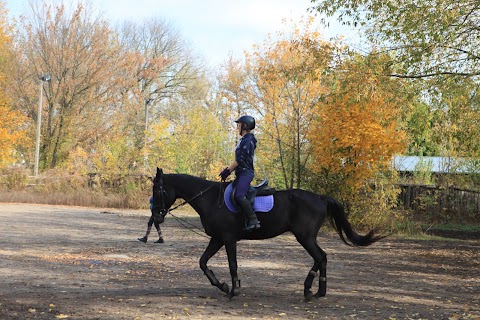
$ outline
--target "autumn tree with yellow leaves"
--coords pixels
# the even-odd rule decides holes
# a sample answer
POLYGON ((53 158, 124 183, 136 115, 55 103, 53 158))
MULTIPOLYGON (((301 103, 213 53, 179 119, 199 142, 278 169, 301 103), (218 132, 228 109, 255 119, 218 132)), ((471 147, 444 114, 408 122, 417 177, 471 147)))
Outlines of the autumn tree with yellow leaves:
POLYGON ((331 90, 317 106, 315 121, 309 137, 313 151, 312 155, 314 159, 311 170, 316 173, 318 180, 323 182, 322 189, 341 197, 352 211, 360 211, 363 219, 369 209, 365 207, 366 201, 374 205, 372 212, 379 214, 382 207, 387 212, 388 206, 396 201, 396 193, 390 180, 384 183, 392 173, 392 157, 403 152, 406 147, 406 135, 403 125, 402 117, 408 112, 409 104, 405 93, 407 89, 401 80, 384 76, 388 60, 387 56, 380 58, 376 55, 361 56, 355 55, 338 66, 329 86, 331 90), (392 192, 381 195, 386 189, 392 192), (374 201, 374 197, 381 197, 378 202, 374 201))
POLYGON ((17 151, 31 145, 31 140, 26 134, 25 129, 26 117, 19 112, 11 109, 11 108, 1 96, 2 94, 0 90, 0 168, 13 164, 17 160, 21 160, 21 155, 17 151))
POLYGON ((233 112, 242 113, 252 113, 258 120, 257 136, 259 141, 256 156, 257 177, 269 177, 276 186, 287 188, 304 188, 336 196, 352 211, 362 211, 362 216, 369 216, 374 211, 361 202, 361 195, 369 194, 368 199, 378 199, 371 202, 376 208, 381 204, 385 210, 380 212, 380 218, 384 219, 397 194, 389 179, 392 156, 403 151, 406 145, 406 137, 402 125, 402 118, 408 111, 407 89, 401 79, 395 79, 382 76, 389 64, 389 57, 351 55, 347 49, 322 40, 319 33, 315 31, 308 22, 301 27, 294 26, 289 34, 282 33, 277 41, 270 39, 247 55, 243 65, 238 62, 231 63, 223 80, 223 94, 233 112))
POLYGON ((19 160, 20 155, 17 151, 31 144, 31 140, 28 137, 25 130, 26 118, 22 113, 12 109, 7 94, 4 89, 5 87, 5 76, 8 71, 10 66, 8 65, 11 60, 11 47, 12 41, 10 33, 10 27, 7 20, 7 13, 4 2, 0 0, 0 168, 13 164, 14 160, 19 160))
POLYGON ((259 146, 257 154, 257 166, 260 171, 277 172, 273 178, 281 187, 290 188, 304 186, 304 179, 310 159, 308 135, 312 129, 311 125, 315 116, 316 105, 320 97, 327 92, 325 77, 333 54, 333 46, 323 40, 319 32, 313 29, 313 19, 307 19, 287 32, 280 32, 277 41, 270 37, 261 45, 257 45, 251 53, 247 54, 245 63, 242 68, 235 62, 230 64, 224 80, 223 94, 226 98, 231 108, 239 113, 250 113, 260 119, 258 126, 259 146))
POLYGON ((356 189, 366 181, 374 176, 375 172, 381 169, 390 168, 392 156, 405 150, 406 136, 402 129, 401 118, 407 109, 408 103, 402 95, 402 83, 398 80, 382 76, 381 69, 383 65, 382 60, 374 56, 364 57, 356 56, 349 60, 345 61, 333 78, 331 86, 331 91, 317 106, 316 112, 317 116, 310 135, 315 159, 315 165, 312 169, 318 168, 318 172, 325 171, 342 176, 344 182, 356 189))

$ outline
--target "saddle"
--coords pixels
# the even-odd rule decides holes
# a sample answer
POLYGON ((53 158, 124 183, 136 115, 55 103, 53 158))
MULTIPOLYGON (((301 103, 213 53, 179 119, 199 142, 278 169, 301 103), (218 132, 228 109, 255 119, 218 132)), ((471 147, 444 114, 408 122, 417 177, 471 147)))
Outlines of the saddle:
MULTIPOLYGON (((259 196, 267 196, 272 195, 275 193, 275 189, 270 187, 268 184, 268 179, 266 179, 259 184, 255 186, 250 186, 246 196, 247 200, 249 200, 253 207, 253 205, 256 197, 259 196)), ((231 195, 233 196, 235 192, 235 187, 231 195)), ((233 200, 235 200, 234 197, 233 200)))
MULTIPOLYGON (((246 197, 252 205, 254 212, 266 212, 270 211, 273 207, 274 201, 273 194, 277 191, 268 185, 268 179, 255 186, 250 186, 247 192, 246 197)), ((232 183, 227 186, 224 196, 225 203, 229 210, 233 212, 239 212, 240 210, 234 198, 235 190, 232 183)))

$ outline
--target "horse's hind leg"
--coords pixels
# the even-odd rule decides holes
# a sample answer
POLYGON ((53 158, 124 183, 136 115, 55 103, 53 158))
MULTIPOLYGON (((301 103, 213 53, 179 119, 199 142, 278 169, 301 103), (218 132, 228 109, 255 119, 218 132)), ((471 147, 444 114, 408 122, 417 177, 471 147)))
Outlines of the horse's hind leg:
POLYGON ((201 257, 199 263, 200 263, 200 267, 209 280, 212 285, 218 287, 222 291, 229 294, 229 286, 225 283, 220 283, 212 271, 208 269, 207 264, 208 260, 216 254, 223 245, 223 242, 217 240, 213 238, 211 238, 209 243, 207 247, 201 257))
POLYGON ((231 242, 233 243, 226 243, 225 245, 227 253, 228 258, 229 266, 232 282, 232 288, 229 294, 230 299, 231 298, 239 294, 238 289, 240 286, 240 280, 238 279, 237 268, 238 270, 237 259, 237 249, 236 242, 231 242))
POLYGON ((324 254, 324 259, 320 262, 319 287, 319 288, 317 292, 314 296, 316 298, 323 297, 326 295, 327 283, 326 274, 327 258, 326 254, 322 251, 324 254))
POLYGON ((326 295, 326 274, 327 256, 325 252, 319 247, 314 238, 305 240, 296 238, 300 243, 314 259, 314 263, 312 268, 309 272, 305 280, 304 285, 304 296, 306 300, 310 300, 313 297, 321 297, 326 295), (315 296, 310 290, 318 270, 320 270, 319 281, 319 288, 315 296))

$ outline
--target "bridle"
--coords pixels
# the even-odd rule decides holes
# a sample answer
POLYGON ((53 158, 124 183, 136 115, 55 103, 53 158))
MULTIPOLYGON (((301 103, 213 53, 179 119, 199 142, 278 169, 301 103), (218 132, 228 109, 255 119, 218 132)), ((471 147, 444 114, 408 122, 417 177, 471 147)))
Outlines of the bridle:
MULTIPOLYGON (((188 200, 185 200, 181 203, 172 208, 165 208, 165 196, 169 196, 168 195, 161 182, 156 182, 160 184, 160 190, 156 192, 161 194, 162 201, 162 205, 159 211, 163 219, 168 213, 177 221, 183 226, 187 229, 203 237, 210 238, 205 235, 205 231, 199 228, 195 225, 171 213, 174 210, 180 207, 189 203, 195 199, 201 196, 211 189, 215 185, 212 185, 207 188, 188 200)), ((223 189, 220 183, 219 198, 223 199, 222 195, 223 193, 223 189)), ((152 207, 152 211, 159 208, 160 206, 156 206, 153 199, 152 207)), ((219 209, 223 204, 218 203, 219 209)))
POLYGON ((166 191, 163 187, 162 183, 158 182, 160 190, 160 191, 155 193, 161 193, 161 206, 155 203, 155 197, 153 197, 152 203, 152 207, 151 209, 153 213, 155 210, 159 210, 160 211, 160 215, 164 218, 168 213, 169 211, 170 210, 165 207, 165 200, 166 196, 168 196, 166 191))
POLYGON ((201 196, 213 187, 215 185, 211 185, 207 188, 188 200, 185 200, 181 203, 172 208, 166 208, 165 203, 165 199, 168 195, 166 191, 163 187, 162 183, 158 182, 160 190, 159 192, 156 192, 161 194, 162 204, 161 206, 155 204, 155 196, 153 199, 152 207, 152 211, 154 211, 154 209, 158 209, 160 211, 160 215, 164 218, 169 212, 172 216, 171 211, 172 211, 180 207, 189 203, 195 199, 201 196))

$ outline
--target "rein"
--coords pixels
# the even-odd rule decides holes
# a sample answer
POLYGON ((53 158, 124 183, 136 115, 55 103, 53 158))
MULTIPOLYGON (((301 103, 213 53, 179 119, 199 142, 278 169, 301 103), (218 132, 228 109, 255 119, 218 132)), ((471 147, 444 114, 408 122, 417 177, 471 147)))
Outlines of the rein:
POLYGON ((188 203, 201 196, 214 186, 213 184, 206 189, 202 191, 201 192, 190 199, 189 200, 185 200, 180 204, 172 208, 168 209, 167 208, 167 213, 170 213, 171 215, 170 211, 172 211, 188 203))
MULTIPOLYGON (((205 234, 204 230, 203 230, 199 228, 195 225, 189 222, 184 219, 180 218, 168 211, 167 213, 168 213, 178 222, 184 227, 189 230, 196 234, 205 238, 211 238, 205 234)), ((178 205, 175 209, 179 207, 178 205)))
MULTIPOLYGON (((201 236, 207 238, 211 238, 207 236, 206 237, 204 230, 203 230, 199 228, 195 225, 189 222, 184 219, 178 217, 172 213, 170 212, 177 209, 179 209, 178 208, 187 204, 206 193, 207 191, 211 189, 214 185, 213 184, 198 194, 188 200, 185 200, 181 203, 172 208, 166 210, 165 217, 168 213, 184 227, 189 230, 201 236)), ((221 183, 220 186, 219 199, 221 198, 222 198, 222 191, 223 189, 221 183)), ((220 203, 220 199, 217 202, 219 208, 224 205, 222 204, 224 203, 220 203)))

